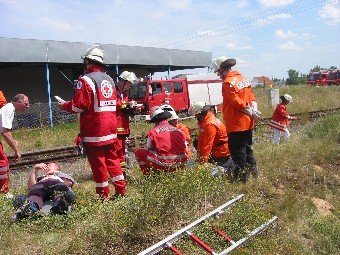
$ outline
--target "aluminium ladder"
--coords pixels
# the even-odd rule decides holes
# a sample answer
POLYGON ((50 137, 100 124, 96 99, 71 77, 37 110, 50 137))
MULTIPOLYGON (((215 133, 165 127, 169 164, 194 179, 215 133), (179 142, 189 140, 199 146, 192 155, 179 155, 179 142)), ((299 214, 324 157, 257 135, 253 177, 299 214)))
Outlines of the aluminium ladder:
POLYGON ((231 238, 217 228, 213 226, 212 228, 217 234, 221 235, 225 240, 231 244, 228 248, 219 253, 214 252, 214 250, 206 244, 191 232, 190 231, 197 227, 207 219, 213 216, 217 218, 222 214, 223 214, 228 207, 232 206, 244 197, 244 194, 242 194, 232 199, 226 203, 209 213, 199 219, 173 234, 138 254, 139 255, 153 255, 158 253, 164 249, 170 249, 174 254, 183 255, 173 244, 174 243, 186 235, 188 236, 195 242, 210 254, 215 255, 223 255, 228 254, 232 251, 248 241, 253 237, 260 233, 265 229, 276 222, 278 218, 277 215, 251 232, 245 237, 237 241, 232 240, 231 238))

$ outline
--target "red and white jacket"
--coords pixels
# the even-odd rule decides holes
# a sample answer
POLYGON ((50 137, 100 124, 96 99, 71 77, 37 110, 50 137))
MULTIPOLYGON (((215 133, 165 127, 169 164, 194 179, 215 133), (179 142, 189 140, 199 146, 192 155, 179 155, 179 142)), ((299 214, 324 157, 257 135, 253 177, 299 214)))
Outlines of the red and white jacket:
POLYGON ((117 122, 117 131, 118 135, 128 135, 130 134, 129 123, 129 112, 128 105, 129 99, 127 94, 123 92, 122 93, 116 85, 117 97, 117 110, 116 114, 117 122))
POLYGON ((149 153, 154 154, 158 161, 153 163, 160 165, 164 167, 173 167, 180 166, 188 159, 185 152, 186 148, 185 136, 182 131, 175 127, 171 125, 165 120, 160 122, 148 132, 148 149, 149 153))
POLYGON ((80 134, 86 146, 101 146, 113 143, 117 138, 116 104, 116 96, 117 98, 115 84, 111 77, 104 73, 103 67, 93 66, 87 70, 86 75, 82 76, 78 81, 73 99, 70 102, 66 102, 62 105, 64 110, 72 113, 80 113, 80 134))
POLYGON ((282 102, 279 104, 278 104, 272 116, 272 118, 269 123, 269 125, 270 127, 275 128, 281 131, 286 131, 287 129, 288 121, 290 116, 287 114, 286 109, 286 105, 282 102))

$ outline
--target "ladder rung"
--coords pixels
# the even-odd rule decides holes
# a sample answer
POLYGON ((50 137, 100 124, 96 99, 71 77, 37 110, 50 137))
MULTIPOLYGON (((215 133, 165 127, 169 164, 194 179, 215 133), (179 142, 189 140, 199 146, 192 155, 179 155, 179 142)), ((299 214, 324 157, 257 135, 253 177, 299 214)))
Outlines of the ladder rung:
POLYGON ((218 229, 214 226, 212 226, 212 229, 218 234, 227 240, 229 243, 234 244, 235 242, 228 236, 220 230, 218 229))
POLYGON ((183 255, 176 247, 169 243, 166 243, 167 246, 170 250, 178 255, 183 255))
POLYGON ((185 232, 190 236, 190 238, 198 244, 204 249, 211 254, 216 254, 213 249, 206 244, 195 235, 192 233, 188 231, 185 232))

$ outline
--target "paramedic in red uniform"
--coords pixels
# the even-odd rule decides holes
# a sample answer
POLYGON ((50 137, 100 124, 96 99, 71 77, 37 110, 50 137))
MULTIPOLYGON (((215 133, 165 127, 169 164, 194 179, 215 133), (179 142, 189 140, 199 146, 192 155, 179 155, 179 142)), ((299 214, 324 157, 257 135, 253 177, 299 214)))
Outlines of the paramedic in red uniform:
MULTIPOLYGON (((16 161, 20 160, 21 156, 18 146, 18 142, 12 137, 11 131, 15 112, 23 112, 29 108, 29 100, 27 96, 23 94, 17 94, 12 100, 11 102, 3 106, 0 110, 0 133, 5 140, 9 147, 13 150, 15 154, 14 156, 16 161)), ((0 141, 0 193, 5 194, 6 198, 13 199, 13 195, 9 193, 9 173, 10 171, 9 166, 9 162, 5 153, 3 147, 2 143, 0 141)))
POLYGON ((290 95, 286 94, 282 96, 280 96, 281 102, 282 103, 278 104, 272 116, 269 126, 273 128, 274 132, 271 142, 274 144, 279 144, 280 138, 282 137, 285 141, 289 140, 290 136, 290 132, 289 132, 287 127, 289 121, 294 120, 297 118, 293 116, 289 116, 286 111, 286 106, 288 103, 293 101, 293 99, 290 95))
POLYGON ((94 180, 96 184, 96 193, 102 198, 110 198, 109 175, 115 187, 115 194, 113 197, 125 195, 126 191, 125 185, 125 181, 117 154, 117 150, 119 147, 117 139, 116 102, 117 97, 114 80, 104 72, 103 51, 102 47, 98 45, 93 45, 82 58, 86 69, 86 74, 79 78, 72 101, 59 104, 59 108, 72 113, 80 113, 80 135, 87 151, 87 157, 92 170, 94 180))
POLYGON ((158 107, 152 111, 150 123, 155 123, 155 126, 147 133, 147 149, 137 149, 135 153, 137 161, 142 171, 143 175, 148 175, 153 169, 168 172, 173 172, 184 167, 188 159, 186 155, 186 144, 183 132, 168 123, 167 119, 171 117, 171 113, 158 107))
POLYGON ((209 162, 225 168, 225 169, 229 169, 233 166, 233 162, 230 156, 230 152, 228 146, 228 139, 225 125, 215 116, 212 110, 211 105, 207 105, 203 102, 195 102, 190 106, 189 111, 191 115, 195 115, 196 120, 197 119, 199 131, 197 147, 197 161, 201 163, 209 162))
POLYGON ((171 113, 171 117, 169 118, 168 119, 169 124, 170 124, 175 127, 182 131, 185 137, 186 142, 187 146, 187 150, 186 154, 188 159, 192 158, 191 157, 191 153, 190 144, 191 140, 190 135, 190 128, 185 125, 181 123, 178 123, 179 118, 174 109, 169 105, 162 105, 161 107, 164 111, 168 111, 171 113))
POLYGON ((242 181, 246 181, 248 165, 254 176, 257 176, 258 169, 257 171, 256 161, 253 155, 253 148, 252 139, 253 135, 254 121, 259 119, 261 114, 257 109, 256 99, 251 87, 251 83, 236 70, 231 70, 231 67, 236 64, 236 60, 227 58, 223 56, 212 61, 212 66, 223 81, 222 89, 223 103, 223 112, 225 125, 228 135, 228 143, 231 156, 235 164, 233 171, 234 178, 242 181))
POLYGON ((116 114, 117 122, 117 131, 119 148, 117 152, 117 155, 120 161, 120 165, 123 172, 124 176, 126 176, 126 170, 127 166, 126 161, 126 138, 130 135, 129 122, 129 117, 131 114, 133 109, 131 104, 129 104, 129 100, 128 96, 126 92, 131 86, 137 82, 137 78, 135 73, 127 71, 123 71, 119 77, 118 83, 116 84, 117 98, 117 110, 116 114))

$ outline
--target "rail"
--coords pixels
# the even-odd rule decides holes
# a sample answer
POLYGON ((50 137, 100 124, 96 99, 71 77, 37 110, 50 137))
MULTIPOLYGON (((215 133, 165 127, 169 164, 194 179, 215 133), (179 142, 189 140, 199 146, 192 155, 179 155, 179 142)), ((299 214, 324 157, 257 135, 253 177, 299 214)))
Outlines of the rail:
MULTIPOLYGON (((79 159, 80 157, 76 146, 68 146, 64 147, 54 148, 25 153, 21 155, 21 161, 15 162, 13 156, 8 157, 10 164, 11 170, 26 169, 31 167, 38 163, 51 162, 62 162, 73 161, 79 159)), ((327 115, 339 113, 340 112, 340 108, 331 109, 293 114, 295 116, 299 119, 291 124, 298 124, 300 120, 313 120, 327 115)), ((136 137, 131 136, 128 140, 128 148, 132 150, 138 147, 145 147, 146 135, 134 136, 136 137)), ((262 118, 257 124, 258 126, 263 125, 267 125, 271 118, 262 118)), ((192 135, 196 134, 195 130, 192 130, 192 135)))

